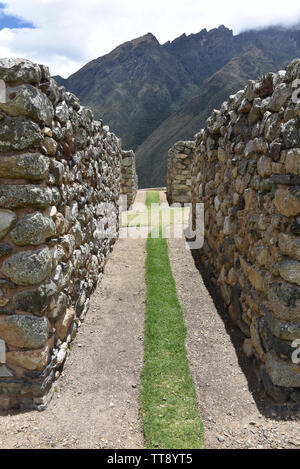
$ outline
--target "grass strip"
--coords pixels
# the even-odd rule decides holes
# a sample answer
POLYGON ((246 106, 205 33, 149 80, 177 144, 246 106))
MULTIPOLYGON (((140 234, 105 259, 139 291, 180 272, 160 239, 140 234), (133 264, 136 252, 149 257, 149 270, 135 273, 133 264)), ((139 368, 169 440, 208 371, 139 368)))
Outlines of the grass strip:
POLYGON ((160 202, 160 196, 158 191, 147 191, 146 198, 146 206, 149 210, 150 209, 152 204, 159 204, 160 202))
MULTIPOLYGON (((154 239, 149 236, 147 243, 146 276, 147 291, 146 302, 145 344, 144 367, 142 373, 142 388, 141 397, 146 447, 152 449, 196 449, 203 448, 203 425, 199 415, 196 393, 190 370, 185 347, 186 329, 184 321, 182 308, 178 299, 175 281, 173 277, 169 259, 167 240, 161 237, 154 239)), ((146 204, 148 208, 152 203, 159 203, 159 193, 148 192, 146 204)))

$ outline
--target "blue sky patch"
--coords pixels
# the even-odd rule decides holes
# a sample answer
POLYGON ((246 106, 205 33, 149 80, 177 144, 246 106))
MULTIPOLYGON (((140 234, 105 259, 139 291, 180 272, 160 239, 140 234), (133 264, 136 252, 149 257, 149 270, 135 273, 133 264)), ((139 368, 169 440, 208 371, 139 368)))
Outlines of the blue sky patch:
POLYGON ((26 21, 21 18, 12 15, 8 15, 4 12, 5 4, 1 2, 0 3, 0 30, 7 28, 11 29, 14 28, 30 28, 34 29, 36 27, 31 23, 26 21))

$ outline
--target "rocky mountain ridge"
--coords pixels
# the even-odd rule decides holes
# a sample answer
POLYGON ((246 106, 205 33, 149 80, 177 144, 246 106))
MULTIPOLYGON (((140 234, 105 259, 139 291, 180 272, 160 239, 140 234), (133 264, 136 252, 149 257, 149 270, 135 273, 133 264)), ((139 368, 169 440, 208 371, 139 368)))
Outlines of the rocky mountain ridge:
POLYGON ((167 151, 178 139, 190 139, 203 125, 208 116, 214 108, 218 108, 229 95, 245 85, 248 79, 256 79, 268 72, 284 68, 294 58, 300 56, 300 28, 286 29, 277 27, 254 31, 247 31, 236 35, 229 29, 223 26, 208 31, 204 29, 197 34, 183 35, 173 41, 162 44, 151 33, 123 44, 104 56, 92 61, 67 79, 55 77, 58 83, 79 96, 83 104, 92 107, 97 118, 109 123, 112 130, 122 137, 124 147, 134 149, 137 153, 137 167, 141 187, 160 186, 165 184, 166 173, 167 151))

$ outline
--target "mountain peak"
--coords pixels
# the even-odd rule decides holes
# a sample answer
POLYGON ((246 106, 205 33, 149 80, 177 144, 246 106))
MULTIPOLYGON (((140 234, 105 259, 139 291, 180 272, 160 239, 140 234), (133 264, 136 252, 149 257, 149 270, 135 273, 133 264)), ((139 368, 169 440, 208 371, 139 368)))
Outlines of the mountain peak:
POLYGON ((141 43, 146 42, 152 43, 159 44, 159 42, 155 36, 150 32, 140 37, 134 39, 128 42, 134 45, 137 45, 141 43))
POLYGON ((233 31, 228 28, 227 27, 223 25, 220 25, 216 28, 212 29, 208 31, 208 34, 224 34, 228 35, 233 36, 233 31))
POLYGON ((224 31, 232 31, 224 25, 222 24, 223 25, 219 25, 217 29, 221 31, 223 30, 224 31))
POLYGON ((282 69, 295 57, 300 56, 300 34, 290 30, 265 29, 235 35, 227 26, 217 24, 213 30, 206 29, 194 34, 183 34, 172 42, 160 44, 154 35, 150 32, 121 45, 108 54, 88 63, 66 81, 58 77, 58 81, 81 99, 82 104, 93 108, 96 118, 107 122, 111 129, 122 138, 123 146, 137 150, 137 164, 141 185, 145 187, 161 186, 165 184, 166 157, 168 150, 174 143, 175 139, 190 139, 202 126, 213 109, 218 109, 228 96, 244 86, 249 79, 256 79, 265 73, 282 69))
POLYGON ((160 46, 160 43, 152 33, 148 33, 144 35, 125 42, 114 49, 108 54, 104 56, 100 57, 94 61, 90 62, 91 64, 96 63, 96 64, 103 63, 103 60, 107 60, 110 61, 111 59, 115 60, 119 60, 118 58, 126 57, 128 53, 130 53, 135 50, 149 46, 160 46))

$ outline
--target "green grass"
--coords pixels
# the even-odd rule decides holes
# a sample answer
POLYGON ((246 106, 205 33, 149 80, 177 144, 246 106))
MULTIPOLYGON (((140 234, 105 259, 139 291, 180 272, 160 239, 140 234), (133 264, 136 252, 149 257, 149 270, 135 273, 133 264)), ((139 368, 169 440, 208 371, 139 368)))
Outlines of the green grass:
POLYGON ((146 206, 148 209, 152 207, 150 206, 153 204, 159 204, 160 202, 160 198, 159 191, 147 191, 146 198, 146 206))
MULTIPOLYGON (((186 329, 181 306, 179 302, 175 283, 172 273, 169 258, 167 241, 161 237, 155 240, 149 236, 147 243, 146 276, 147 291, 146 304, 145 344, 144 367, 142 373, 142 390, 141 397, 145 439, 146 447, 152 449, 194 449, 203 448, 203 425, 199 415, 197 399, 194 385, 190 371, 185 347, 186 329)), ((147 197, 147 208, 152 203, 158 203, 159 193, 148 192, 147 197)))

